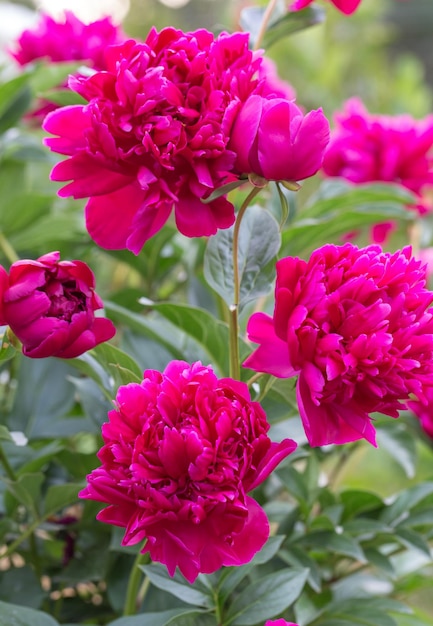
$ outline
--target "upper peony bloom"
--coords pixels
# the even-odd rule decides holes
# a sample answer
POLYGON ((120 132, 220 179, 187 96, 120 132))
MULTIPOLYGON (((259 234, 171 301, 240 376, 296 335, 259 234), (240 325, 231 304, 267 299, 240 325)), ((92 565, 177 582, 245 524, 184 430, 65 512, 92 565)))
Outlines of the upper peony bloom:
POLYGON ((131 41, 107 49, 107 71, 71 80, 70 87, 86 99, 89 104, 60 108, 45 119, 44 128, 58 137, 46 139, 46 143, 52 150, 71 157, 53 168, 52 179, 58 181, 73 181, 60 191, 60 196, 91 197, 85 210, 89 235, 102 247, 114 249, 127 248, 138 254, 145 242, 163 226, 174 207, 177 226, 182 234, 191 237, 212 235, 220 228, 228 228, 234 221, 234 208, 224 196, 207 203, 201 202, 230 177, 236 155, 227 148, 231 126, 238 107, 256 87, 261 58, 248 49, 248 33, 222 34, 217 38, 204 29, 188 34, 170 27, 158 32, 152 28, 144 44, 131 41))
MULTIPOLYGON (((330 0, 338 10, 347 15, 349 15, 355 12, 362 0, 330 0)), ((314 2, 314 0, 296 0, 290 5, 290 9, 295 11, 300 10, 305 8, 314 2)))
POLYGON ((147 540, 141 552, 149 552, 151 559, 165 564, 170 575, 174 575, 176 565, 188 581, 193 582, 199 573, 212 573, 224 565, 240 565, 248 562, 267 540, 270 526, 264 511, 247 493, 262 483, 278 464, 297 447, 289 438, 280 443, 272 443, 266 434, 269 428, 264 411, 258 403, 252 402, 246 384, 228 378, 218 379, 211 368, 197 362, 191 365, 182 361, 172 361, 162 373, 151 370, 146 371, 142 382, 120 387, 117 397, 117 408, 108 413, 109 422, 102 426, 102 435, 105 444, 97 455, 103 464, 88 476, 88 486, 80 493, 80 497, 110 504, 97 515, 99 520, 126 528, 122 545, 132 545, 147 540))
POLYGON ((375 430, 370 416, 375 411, 398 418, 398 412, 413 395, 426 404, 425 388, 433 386, 433 316, 429 309, 433 299, 433 293, 425 288, 426 269, 421 262, 411 257, 409 248, 393 253, 382 253, 380 246, 357 247, 349 243, 342 246, 326 245, 313 253, 309 261, 288 257, 277 262, 274 318, 262 313, 253 314, 248 323, 248 338, 261 345, 246 359, 245 366, 283 378, 299 375, 297 383, 297 396, 300 414, 310 445, 340 444, 364 438, 375 446, 375 430))
POLYGON ((321 167, 325 150, 329 140, 329 124, 321 109, 310 112, 305 116, 295 103, 282 98, 269 98, 253 94, 243 105, 236 118, 231 135, 229 146, 237 155, 235 166, 241 173, 253 173, 269 180, 298 181, 314 175, 321 167))
POLYGON ((335 116, 336 127, 331 136, 331 140, 324 159, 323 170, 327 176, 339 176, 355 183, 378 182, 391 182, 400 184, 415 193, 419 198, 416 208, 421 215, 431 208, 423 195, 427 188, 432 188, 433 182, 433 114, 422 120, 415 120, 409 115, 390 116, 369 114, 360 100, 355 97, 346 102, 343 111, 335 116))
POLYGON ((18 39, 14 49, 8 51, 22 67, 38 59, 56 62, 79 60, 88 61, 93 68, 100 70, 105 69, 105 61, 104 57, 106 47, 124 40, 125 36, 119 27, 112 23, 109 17, 87 24, 83 23, 70 11, 65 11, 64 20, 58 22, 46 14, 41 14, 39 22, 34 29, 25 30, 18 39))
POLYGON ((94 311, 103 307, 103 303, 94 290, 94 275, 88 266, 82 261, 60 261, 59 252, 53 252, 43 256, 36 260, 23 260, 13 263, 8 276, 0 265, 0 280, 2 301, 0 307, 0 324, 7 324, 23 345, 23 352, 27 357, 38 358, 53 356, 64 358, 74 358, 99 344, 112 338, 116 332, 112 322, 105 318, 95 318, 94 311))

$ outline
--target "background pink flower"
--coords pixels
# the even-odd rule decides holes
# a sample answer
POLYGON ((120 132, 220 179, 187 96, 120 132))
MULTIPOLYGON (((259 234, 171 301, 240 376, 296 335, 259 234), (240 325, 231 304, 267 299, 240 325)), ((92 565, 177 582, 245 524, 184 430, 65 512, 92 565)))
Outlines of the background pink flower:
POLYGON ((412 395, 426 404, 426 388, 433 386, 433 316, 429 309, 433 299, 433 293, 425 288, 426 270, 422 263, 411 257, 409 248, 393 253, 383 253, 379 246, 357 247, 349 243, 342 246, 326 245, 313 253, 309 261, 288 257, 278 261, 274 314, 272 318, 262 313, 253 314, 248 323, 248 338, 260 345, 244 363, 247 367, 282 378, 298 375, 297 396, 300 414, 310 445, 317 446, 333 443, 339 444, 364 438, 375 446, 375 430, 370 418, 373 412, 380 412, 398 418, 398 411, 412 395))
MULTIPOLYGON (((330 0, 334 6, 344 14, 349 15, 356 11, 362 0, 330 0)), ((296 0, 290 5, 290 9, 296 11, 305 8, 314 2, 314 0, 296 0)))
POLYGON ((53 252, 43 256, 36 260, 20 260, 11 265, 9 276, 0 266, 0 289, 2 300, 0 307, 0 323, 7 324, 23 345, 23 352, 27 357, 38 358, 53 356, 64 358, 73 358, 112 338, 116 332, 112 322, 105 318, 95 318, 94 311, 103 307, 103 303, 94 290, 94 275, 88 266, 82 261, 60 261, 59 252, 53 252))
POLYGON ((171 576, 177 567, 192 583, 200 572, 212 573, 224 565, 240 565, 249 561, 268 539, 269 527, 264 510, 246 493, 259 485, 281 461, 295 449, 296 443, 287 439, 280 443, 272 443, 266 434, 269 427, 264 412, 258 403, 251 401, 246 384, 230 379, 218 379, 210 367, 205 367, 198 362, 191 365, 181 361, 172 361, 163 372, 145 371, 142 384, 130 384, 120 388, 117 397, 117 408, 109 413, 109 422, 103 426, 102 433, 105 444, 98 454, 102 464, 88 476, 88 485, 79 496, 109 504, 98 516, 99 520, 126 528, 122 545, 130 545, 147 541, 141 552, 148 552, 153 560, 165 563, 171 576))
POLYGON ((433 114, 422 120, 415 120, 408 114, 396 116, 375 115, 369 114, 360 100, 354 98, 347 101, 342 112, 335 115, 335 129, 331 134, 331 140, 324 157, 323 170, 326 175, 342 177, 354 183, 379 182, 391 182, 400 184, 416 194, 419 198, 416 209, 420 215, 432 209, 423 195, 425 191, 433 185, 433 114))
POLYGON ((290 623, 283 619, 280 619, 276 620, 268 620, 265 624, 264 626, 298 626, 298 624, 292 623, 290 621, 290 623))
POLYGON ((43 59, 54 62, 77 60, 88 61, 93 68, 100 70, 105 69, 105 50, 107 46, 124 40, 125 36, 120 27, 114 24, 109 17, 87 24, 83 23, 70 11, 65 11, 63 21, 57 21, 47 14, 41 14, 40 19, 35 28, 25 30, 18 39, 13 49, 9 50, 12 57, 22 66, 26 65, 36 60, 43 59))
POLYGON ((322 165, 324 152, 329 140, 329 123, 321 110, 311 111, 305 117, 295 103, 281 98, 268 99, 259 95, 252 94, 243 105, 238 114, 234 123, 229 146, 236 154, 235 167, 242 173, 254 173, 268 180, 277 180, 298 181, 314 175, 322 165))
POLYGON ((137 254, 145 242, 164 225, 174 206, 176 222, 181 233, 191 237, 212 235, 220 228, 227 228, 234 222, 234 209, 224 196, 206 204, 202 202, 231 175, 235 156, 227 147, 232 123, 239 104, 246 100, 257 84, 256 76, 261 59, 248 50, 248 34, 222 34, 216 39, 206 29, 188 33, 166 27, 159 33, 153 28, 144 43, 128 42, 107 50, 107 72, 99 72, 90 77, 71 80, 70 86, 87 100, 89 105, 60 108, 45 119, 44 128, 58 137, 45 140, 52 150, 71 157, 54 168, 52 178, 59 181, 73 181, 60 191, 62 196, 90 197, 86 210, 86 224, 91 236, 101 247, 119 249, 126 247, 137 254))

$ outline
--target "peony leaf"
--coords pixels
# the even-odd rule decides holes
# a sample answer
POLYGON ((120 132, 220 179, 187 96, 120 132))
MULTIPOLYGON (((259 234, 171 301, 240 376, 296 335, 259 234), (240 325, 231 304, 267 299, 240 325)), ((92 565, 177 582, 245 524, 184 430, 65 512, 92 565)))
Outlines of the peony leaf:
MULTIPOLYGON (((247 6, 240 12, 239 24, 242 30, 250 33, 250 46, 254 47, 262 25, 263 20, 267 7, 247 6)), ((268 23, 268 29, 286 15, 287 11, 285 0, 277 0, 274 7, 268 23)))
POLYGON ((182 626, 208 626, 214 626, 216 620, 211 616, 209 616, 205 613, 200 611, 182 608, 159 612, 143 613, 133 616, 119 618, 110 623, 106 626, 175 626, 178 624, 182 626), (202 621, 203 619, 209 621, 202 621))
POLYGON ((406 424, 401 422, 384 422, 377 425, 377 437, 378 445, 386 450, 403 469, 408 478, 414 478, 416 469, 417 457, 418 459, 416 441, 409 431, 406 424))
POLYGON ((50 486, 45 497, 44 508, 44 516, 46 517, 58 512, 65 507, 78 501, 78 492, 83 488, 84 484, 80 483, 67 483, 69 484, 54 485, 50 486))
POLYGON ((0 606, 1 626, 59 626, 58 622, 48 614, 28 608, 0 601, 0 606))
MULTIPOLYGON (((252 205, 246 212, 242 220, 239 232, 239 251, 238 258, 240 278, 240 309, 249 302, 261 296, 267 295, 272 288, 275 275, 275 258, 280 248, 281 240, 279 225, 271 214, 257 205, 252 205)), ((234 282, 232 254, 233 238, 233 227, 226 230, 221 230, 214 236, 209 239, 204 260, 204 275, 207 282, 223 299, 229 306, 233 303, 234 282)))
POLYGON ((204 608, 212 608, 214 603, 211 595, 207 593, 206 587, 202 586, 202 591, 197 588, 200 584, 199 580, 194 586, 190 585, 181 575, 177 574, 172 578, 168 574, 166 569, 158 564, 139 566, 147 576, 152 584, 159 589, 164 590, 185 602, 185 603, 204 608))
POLYGON ((251 626, 258 624, 279 614, 294 603, 304 588, 308 575, 308 569, 283 569, 251 583, 233 602, 228 611, 225 623, 234 626, 251 626))
POLYGON ((18 122, 29 106, 31 101, 31 93, 28 84, 29 78, 28 74, 23 74, 5 83, 0 86, 0 133, 4 133, 8 129, 12 127, 18 122))
POLYGON ((324 10, 320 7, 313 5, 300 11, 292 12, 288 12, 281 18, 271 23, 263 38, 263 48, 268 49, 279 40, 292 34, 323 22, 326 15, 324 10))

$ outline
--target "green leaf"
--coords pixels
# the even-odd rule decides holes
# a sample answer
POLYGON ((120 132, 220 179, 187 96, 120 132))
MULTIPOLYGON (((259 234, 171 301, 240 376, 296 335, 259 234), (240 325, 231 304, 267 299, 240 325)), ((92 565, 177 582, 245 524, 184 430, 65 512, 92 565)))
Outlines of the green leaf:
POLYGON ((48 614, 42 612, 12 604, 6 603, 0 601, 0 612, 1 626, 59 626, 58 622, 48 614))
MULTIPOLYGON (((251 205, 247 210, 241 222, 239 233, 239 250, 238 255, 240 290, 240 308, 252 300, 268 294, 271 289, 275 276, 275 268, 276 256, 281 246, 281 237, 278 223, 270 213, 257 205, 251 205)), ((234 282, 232 253, 233 245, 233 228, 218 231, 218 233, 209 239, 204 258, 204 275, 207 282, 224 300, 229 306, 233 302, 234 282)))
POLYGON ((13 442, 13 438, 11 436, 9 431, 4 425, 0 425, 0 441, 4 441, 13 442))
POLYGON ((41 497, 41 488, 46 476, 40 472, 36 473, 30 473, 22 474, 16 481, 6 480, 7 488, 10 493, 22 504, 26 507, 26 509, 32 512, 33 517, 38 517, 39 513, 39 508, 41 497))
POLYGON ((70 505, 78 501, 78 492, 85 486, 81 483, 66 483, 64 484, 54 485, 50 486, 45 497, 44 508, 44 516, 46 517, 53 514, 70 505))
POLYGON ((401 422, 388 421, 377 425, 377 439, 379 446, 384 448, 403 469, 408 478, 414 478, 416 469, 417 457, 417 451, 416 440, 408 430, 407 425, 401 422))
POLYGON ((372 564, 379 569, 383 571, 392 578, 394 578, 396 574, 394 567, 390 559, 385 555, 377 549, 373 548, 365 548, 364 551, 368 562, 372 564))
MULTIPOLYGON (((243 31, 249 32, 250 36, 250 43, 251 47, 254 47, 261 28, 267 7, 248 6, 242 10, 239 17, 239 23, 243 31)), ((277 0, 269 19, 268 24, 268 28, 274 23, 283 17, 287 13, 287 9, 284 0, 277 0)))
POLYGON ((102 343, 92 350, 92 353, 101 364, 103 366, 111 371, 116 380, 117 386, 131 382, 141 382, 143 378, 141 368, 132 357, 120 349, 108 343, 102 343))
POLYGON ((29 79, 28 74, 24 73, 1 85, 0 86, 0 134, 5 132, 9 128, 13 127, 20 119, 29 106, 31 99, 31 94, 28 83, 29 79))
POLYGON ((433 495, 433 482, 424 482, 409 488, 400 493, 397 497, 383 512, 380 517, 381 522, 395 526, 408 517, 409 511, 429 496, 433 495))
POLYGON ((59 246, 59 242, 67 242, 79 240, 83 237, 84 233, 81 216, 77 213, 61 213, 57 214, 44 215, 34 223, 19 232, 14 232, 10 237, 11 244, 18 250, 53 246, 51 247, 59 246))
POLYGON ((33 69, 30 76, 30 84, 32 89, 36 96, 39 96, 47 90, 57 87, 63 83, 65 83, 70 74, 75 74, 80 67, 84 65, 82 61, 52 62, 48 63, 40 61, 33 69))
POLYGON ((343 491, 340 495, 341 501, 344 507, 343 517, 343 521, 345 521, 360 514, 365 512, 383 508, 384 504, 380 497, 374 493, 366 491, 352 489, 343 491))
POLYGON ((303 549, 295 545, 289 545, 287 548, 280 551, 279 556, 284 562, 292 566, 306 568, 309 572, 307 582, 316 593, 320 593, 322 588, 321 583, 321 576, 319 567, 316 561, 308 555, 308 553, 303 549))
MULTIPOLYGON (((195 610, 181 608, 161 612, 143 613, 138 615, 127 617, 123 617, 109 623, 107 626, 167 626, 171 625, 175 626, 179 625, 190 626, 201 626, 200 618, 206 614, 195 610)), ((211 617, 211 624, 215 624, 215 620, 211 617)))
POLYGON ((228 611, 225 623, 235 626, 250 626, 260 623, 277 615, 293 604, 299 596, 303 589, 308 576, 308 569, 283 569, 251 583, 234 601, 228 611))
POLYGON ((366 562, 366 559, 362 549, 358 542, 347 534, 339 534, 335 532, 327 531, 317 531, 300 538, 298 541, 302 545, 306 544, 318 549, 326 550, 338 553, 362 562, 366 562))
POLYGON ((300 11, 292 12, 287 12, 284 16, 272 23, 266 32, 263 39, 263 48, 268 49, 278 41, 294 33, 299 31, 321 23, 325 20, 326 15, 324 10, 320 7, 314 5, 300 11))
POLYGON ((409 548, 415 548, 430 557, 432 555, 430 547, 426 540, 418 533, 410 529, 406 528, 399 527, 394 530, 394 536, 404 545, 409 548))
POLYGON ((67 106, 79 104, 86 104, 87 102, 84 98, 77 93, 69 89, 60 89, 50 89, 43 91, 38 94, 39 97, 59 105, 60 106, 67 106))
POLYGON ((204 591, 197 589, 198 582, 195 583, 196 588, 187 583, 180 575, 176 574, 173 578, 169 576, 166 569, 161 566, 156 564, 141 566, 140 567, 147 576, 153 585, 158 588, 164 590, 185 602, 185 603, 204 608, 211 608, 213 605, 213 599, 204 591))

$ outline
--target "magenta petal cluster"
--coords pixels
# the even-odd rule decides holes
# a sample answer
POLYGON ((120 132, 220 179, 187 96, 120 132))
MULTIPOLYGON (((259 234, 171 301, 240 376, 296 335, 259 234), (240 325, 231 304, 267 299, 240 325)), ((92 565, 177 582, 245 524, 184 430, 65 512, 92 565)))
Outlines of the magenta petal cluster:
POLYGON ((342 111, 335 116, 335 126, 323 163, 323 170, 326 175, 332 177, 342 177, 354 183, 379 182, 391 182, 400 184, 416 194, 419 199, 417 207, 419 213, 424 213, 432 207, 423 196, 426 190, 431 190, 433 186, 433 114, 421 120, 416 120, 407 114, 395 116, 379 115, 370 114, 359 99, 353 98, 347 101, 342 111))
POLYGON ((242 106, 233 125, 229 146, 236 154, 235 168, 243 173, 252 173, 269 180, 299 181, 312 176, 320 169, 329 139, 329 124, 321 109, 309 112, 305 116, 295 103, 284 98, 269 98, 254 94, 242 106))
POLYGON ((53 168, 52 179, 58 181, 72 181, 61 190, 60 195, 90 199, 86 207, 86 222, 89 233, 96 243, 108 249, 128 249, 138 254, 146 241, 164 225, 174 208, 177 227, 183 235, 193 237, 213 235, 218 229, 228 228, 234 221, 234 206, 223 196, 206 203, 202 202, 216 189, 231 178, 235 155, 227 146, 231 127, 238 108, 257 86, 261 57, 248 49, 248 34, 222 34, 216 38, 206 30, 184 33, 173 28, 165 28, 159 33, 153 28, 143 44, 131 40, 106 50, 107 71, 70 81, 70 87, 84 97, 88 104, 61 108, 46 118, 43 128, 57 137, 46 139, 46 144, 54 151, 70 157, 53 168))
MULTIPOLYGON (((340 11, 346 15, 349 15, 355 12, 362 0, 330 0, 335 7, 340 11)), ((295 11, 303 9, 307 7, 315 1, 313 0, 296 0, 290 5, 290 9, 295 11)))
POLYGON ((260 345, 243 364, 253 369, 282 378, 297 376, 297 400, 305 431, 311 445, 340 444, 364 438, 375 446, 375 431, 370 414, 378 412, 395 417, 408 400, 416 397, 422 403, 426 403, 426 389, 433 386, 433 314, 431 308, 433 293, 426 288, 426 267, 411 256, 410 248, 392 253, 384 253, 378 245, 360 248, 348 243, 342 246, 327 245, 313 252, 309 261, 288 257, 278 261, 274 317, 261 313, 253 314, 248 323, 248 337, 260 345))
POLYGON ((124 40, 125 36, 119 27, 112 22, 111 18, 107 17, 88 24, 83 23, 70 11, 65 11, 63 20, 57 21, 47 14, 41 14, 40 19, 35 28, 23 31, 10 53, 22 67, 36 60, 42 59, 47 61, 56 62, 79 60, 87 61, 94 69, 105 69, 105 62, 104 57, 106 47, 124 40))
POLYGON ((142 552, 149 552, 151 559, 165 564, 171 576, 178 567, 188 581, 193 582, 199 573, 212 573, 224 565, 240 565, 248 562, 267 540, 270 526, 264 511, 247 493, 262 483, 279 462, 296 449, 296 443, 289 439, 273 444, 267 435, 269 426, 264 411, 258 403, 252 402, 246 384, 228 378, 218 379, 212 369, 198 362, 191 364, 181 361, 172 361, 162 373, 152 370, 146 371, 142 382, 120 387, 116 400, 117 407, 108 414, 109 420, 102 428, 104 444, 98 455, 102 465, 88 476, 88 486, 80 493, 80 497, 110 504, 98 514, 98 520, 126 528, 123 543, 128 546, 147 540, 142 552))
POLYGON ((105 318, 95 316, 94 311, 103 307, 103 303, 94 290, 95 284, 94 275, 88 266, 82 261, 61 261, 58 251, 43 256, 36 260, 21 260, 12 264, 8 275, 4 269, 0 267, 0 323, 9 325, 13 332, 23 345, 23 352, 27 357, 40 358, 54 356, 64 358, 74 358, 114 336, 115 328, 112 322, 105 318))

